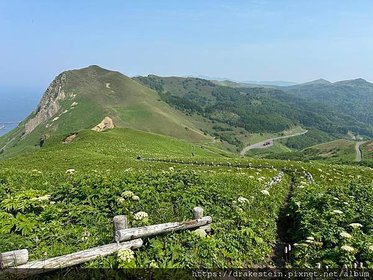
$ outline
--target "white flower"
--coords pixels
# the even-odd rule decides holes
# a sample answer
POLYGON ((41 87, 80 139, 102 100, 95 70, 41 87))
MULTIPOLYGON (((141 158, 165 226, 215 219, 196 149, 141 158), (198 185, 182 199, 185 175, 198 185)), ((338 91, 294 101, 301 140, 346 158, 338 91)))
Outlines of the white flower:
POLYGON ((341 249, 347 252, 352 252, 356 250, 352 247, 348 245, 345 245, 341 247, 341 249))
POLYGON ((363 227, 363 225, 359 223, 352 223, 348 225, 354 228, 358 228, 363 227))
POLYGON ((264 195, 268 196, 269 194, 268 190, 263 190, 260 192, 264 195))
POLYGON ((158 268, 158 266, 155 260, 152 260, 149 265, 150 268, 158 268))
POLYGON ((338 214, 342 214, 344 213, 340 210, 333 210, 333 213, 338 214))
POLYGON ((174 167, 169 167, 169 171, 174 171, 174 167))
POLYGON ((84 241, 88 240, 89 236, 91 235, 89 231, 85 230, 83 233, 83 238, 82 236, 81 240, 84 241))
POLYGON ((68 169, 68 171, 67 169, 65 173, 68 174, 72 174, 76 172, 76 170, 74 169, 68 169))
POLYGON ((130 198, 134 196, 134 193, 131 191, 125 191, 120 195, 124 198, 130 198))
POLYGON ((308 247, 308 244, 304 243, 294 243, 293 246, 296 247, 308 247))
POLYGON ((340 233, 340 236, 344 238, 352 238, 352 236, 348 233, 344 231, 340 233))
POLYGON ((239 197, 238 200, 239 203, 244 204, 249 202, 249 200, 243 197, 239 197))
POLYGON ((142 220, 148 217, 148 214, 145 212, 141 211, 134 214, 134 219, 137 220, 142 220))
POLYGON ((123 204, 125 201, 125 199, 121 197, 118 197, 116 200, 117 203, 119 204, 123 204))
POLYGON ((30 172, 38 174, 42 174, 42 172, 36 169, 34 169, 30 172))
POLYGON ((132 250, 128 249, 120 249, 119 251, 118 249, 117 255, 118 259, 123 262, 129 262, 134 259, 134 252, 132 250))
POLYGON ((38 201, 48 201, 50 199, 51 195, 43 195, 45 196, 38 197, 38 201))
POLYGON ((140 200, 139 196, 135 195, 133 197, 132 195, 132 200, 137 201, 138 201, 140 200))
POLYGON ((40 202, 44 201, 48 201, 50 199, 51 195, 46 195, 42 196, 33 198, 30 199, 33 201, 40 201, 40 202))

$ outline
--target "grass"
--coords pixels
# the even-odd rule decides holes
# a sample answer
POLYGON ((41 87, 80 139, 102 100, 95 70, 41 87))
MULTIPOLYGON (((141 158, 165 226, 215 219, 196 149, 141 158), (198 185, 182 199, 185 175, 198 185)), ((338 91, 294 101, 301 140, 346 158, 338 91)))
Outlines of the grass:
POLYGON ((279 154, 281 154, 291 152, 291 149, 290 149, 278 141, 274 140, 274 145, 268 148, 262 149, 253 149, 249 150, 246 154, 246 156, 253 157, 263 158, 267 158, 274 155, 279 154))
POLYGON ((333 160, 334 159, 340 159, 344 161, 350 162, 354 162, 356 159, 356 155, 355 146, 356 142, 343 139, 339 139, 333 141, 313 146, 304 150, 303 152, 308 155, 313 155, 325 159, 333 160))
POLYGON ((72 142, 68 144, 61 143, 65 135, 56 136, 47 140, 44 147, 35 151, 34 153, 27 153, 1 162, 3 167, 12 167, 32 169, 37 168, 44 170, 48 170, 51 168, 76 168, 82 166, 89 169, 101 168, 103 166, 112 169, 120 169, 124 165, 132 164, 137 165, 137 156, 148 158, 153 157, 161 157, 166 154, 171 158, 196 159, 212 159, 221 157, 222 155, 229 156, 233 156, 228 153, 221 150, 180 140, 166 136, 129 129, 123 129, 118 128, 104 132, 95 132, 90 130, 86 130, 79 132, 77 138, 72 142))
POLYGON ((369 163, 373 165, 373 141, 367 141, 361 146, 362 154, 362 158, 363 162, 365 162, 369 163))

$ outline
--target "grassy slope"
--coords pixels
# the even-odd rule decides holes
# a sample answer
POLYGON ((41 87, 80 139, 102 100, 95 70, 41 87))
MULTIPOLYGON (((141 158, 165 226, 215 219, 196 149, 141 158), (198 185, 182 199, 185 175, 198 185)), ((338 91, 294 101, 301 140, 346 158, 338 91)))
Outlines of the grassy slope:
MULTIPOLYGON (((364 168, 279 161, 259 160, 255 163, 266 164, 268 168, 257 165, 247 169, 248 159, 226 158, 184 141, 165 136, 128 129, 118 129, 100 133, 87 130, 80 132, 75 140, 69 144, 61 144, 62 137, 49 138, 44 147, 35 153, 1 161, 0 179, 4 187, 0 192, 0 203, 2 214, 9 218, 5 207, 14 201, 19 205, 27 205, 26 210, 16 210, 24 215, 22 226, 15 220, 19 230, 2 229, 0 233, 0 247, 11 250, 29 247, 31 259, 41 259, 46 251, 50 257, 112 242, 112 215, 123 214, 131 216, 130 212, 145 211, 149 214, 149 223, 157 223, 189 219, 191 209, 196 205, 202 205, 208 215, 212 215, 214 234, 206 239, 199 238, 189 231, 145 239, 145 246, 136 252, 136 266, 148 267, 155 263, 160 267, 250 267, 255 264, 262 265, 269 264, 271 252, 276 240, 276 219, 285 199, 288 189, 289 177, 271 189, 269 198, 261 193, 266 183, 284 167, 310 170, 318 183, 335 181, 345 177, 350 181, 350 176, 367 178, 372 175, 371 170, 364 168), (137 156, 185 160, 199 160, 211 162, 227 161, 231 162, 240 161, 245 164, 243 168, 189 165, 174 163, 159 163, 135 159, 137 156), (129 189, 140 197, 140 202, 126 201, 124 205, 117 203, 121 193, 129 189), (34 202, 33 197, 50 194, 54 204, 47 202, 34 202), (245 205, 236 204, 240 195, 256 202, 245 205), (74 175, 64 174, 67 168, 77 169, 74 175), (25 219, 30 229, 24 227, 25 219), (57 234, 61 237, 57 240, 53 238, 57 234), (337 170, 341 175, 334 178, 337 170), (191 151, 196 154, 192 158, 191 151)), ((115 256, 87 264, 91 267, 107 267, 115 264, 115 256)), ((131 218, 131 227, 143 225, 131 218)))
POLYGON ((342 163, 354 163, 356 160, 356 155, 355 146, 356 142, 343 139, 339 139, 312 146, 299 151, 287 152, 284 150, 276 149, 271 153, 266 154, 263 150, 264 157, 271 158, 283 159, 298 160, 306 161, 313 160, 321 160, 329 162, 342 163))
POLYGON ((304 150, 304 153, 308 155, 314 155, 320 157, 320 158, 331 159, 335 158, 351 162, 355 161, 356 157, 355 146, 356 142, 342 139, 337 140, 321 144, 310 147, 304 150))
POLYGON ((31 169, 35 168, 47 170, 55 168, 59 169, 68 168, 84 168, 91 169, 98 168, 119 169, 126 165, 137 165, 137 155, 145 158, 160 157, 166 155, 170 158, 197 159, 214 159, 224 157, 232 157, 233 155, 215 148, 190 143, 186 141, 166 136, 129 129, 116 128, 105 132, 96 132, 89 130, 84 130, 80 132, 75 140, 67 144, 62 143, 63 135, 55 136, 47 141, 44 147, 33 153, 25 154, 2 161, 2 167, 8 167, 26 169, 31 169))
MULTIPOLYGON (((206 140, 202 133, 195 129, 193 125, 187 120, 183 114, 175 110, 163 102, 160 101, 157 93, 143 86, 129 78, 117 72, 107 71, 90 81, 90 91, 86 93, 98 103, 96 104, 102 104, 107 114, 113 115, 118 127, 130 127, 147 131, 169 135, 179 138, 194 141, 206 140), (97 91, 92 97, 92 90, 97 91), (110 83, 109 88, 105 87, 107 83, 110 83), (185 127, 189 128, 187 131, 185 127)), ((80 73, 81 69, 74 73, 80 73)), ((85 72, 89 69, 83 69, 85 72)))
POLYGON ((113 117, 115 127, 128 127, 171 136, 193 142, 211 142, 211 137, 205 135, 194 126, 183 113, 179 112, 160 100, 156 92, 117 72, 109 71, 96 66, 91 66, 87 68, 65 72, 67 77, 65 92, 72 92, 76 94, 75 99, 68 99, 61 102, 61 109, 56 115, 60 118, 54 122, 50 120, 40 125, 29 135, 25 139, 21 138, 25 121, 16 129, 0 139, 0 147, 4 146, 9 140, 15 139, 7 148, 8 156, 22 151, 36 149, 39 140, 42 135, 67 134, 83 129, 92 128, 106 116, 113 117), (73 102, 79 102, 75 108, 70 107, 73 102), (60 114, 65 110, 69 111, 64 114, 60 114), (47 123, 51 126, 46 128, 47 123))
POLYGON ((263 158, 267 158, 277 154, 281 154, 291 152, 291 149, 290 149, 284 145, 277 141, 275 141, 273 146, 263 149, 255 149, 249 150, 246 154, 246 156, 253 157, 263 158))
POLYGON ((361 148, 362 152, 363 162, 367 162, 368 163, 372 166, 373 166, 373 141, 368 141, 362 145, 361 148))

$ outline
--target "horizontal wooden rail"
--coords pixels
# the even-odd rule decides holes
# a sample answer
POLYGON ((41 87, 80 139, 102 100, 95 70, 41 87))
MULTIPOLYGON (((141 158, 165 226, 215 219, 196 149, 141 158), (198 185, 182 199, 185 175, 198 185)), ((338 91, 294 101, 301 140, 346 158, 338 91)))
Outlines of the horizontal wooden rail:
POLYGON ((141 227, 124 229, 116 231, 115 236, 115 240, 118 242, 130 240, 135 238, 139 238, 166 233, 182 230, 196 228, 210 224, 212 222, 212 218, 210 216, 206 216, 199 219, 192 220, 183 222, 175 222, 160 224, 141 227))
POLYGON ((9 274, 14 274, 18 276, 26 275, 27 276, 35 274, 40 274, 44 270, 49 271, 68 267, 84 263, 85 262, 91 261, 99 257, 104 257, 112 254, 122 249, 132 249, 139 248, 143 245, 143 241, 140 239, 133 240, 121 243, 114 243, 92 248, 74 253, 43 260, 32 261, 25 264, 10 268, 0 271, 0 277, 9 274))

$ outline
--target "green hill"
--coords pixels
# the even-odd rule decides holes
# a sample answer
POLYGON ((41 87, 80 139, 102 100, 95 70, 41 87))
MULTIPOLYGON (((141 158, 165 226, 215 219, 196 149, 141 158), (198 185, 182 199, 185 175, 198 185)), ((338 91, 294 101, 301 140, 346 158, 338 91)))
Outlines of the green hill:
POLYGON ((0 139, 0 150, 9 155, 25 150, 35 149, 40 143, 40 139, 47 139, 55 134, 62 135, 68 135, 82 129, 93 128, 106 117, 111 118, 115 127, 127 127, 172 136, 194 142, 206 142, 211 141, 211 137, 206 136, 191 123, 186 115, 161 101, 158 93, 142 85, 120 73, 106 70, 97 66, 91 66, 78 70, 66 71, 57 76, 47 89, 37 109, 13 131, 0 139))
MULTIPOLYGON (((195 78, 161 77, 150 75, 146 77, 138 77, 134 79, 159 92, 162 99, 169 104, 201 121, 197 126, 211 134, 236 146, 242 146, 250 142, 248 135, 262 133, 279 133, 297 126, 302 126, 311 132, 301 137, 292 139, 288 147, 300 149, 337 138, 347 137, 348 131, 373 137, 373 129, 370 125, 356 119, 347 112, 342 113, 318 102, 302 98, 275 88, 235 88, 218 85, 210 81, 195 78)), ((326 82, 319 82, 316 84, 323 84, 326 82)))
POLYGON ((295 96, 301 97, 307 100, 320 103, 328 107, 332 110, 352 116, 358 120, 367 124, 372 128, 373 122, 373 112, 372 108, 373 104, 373 84, 361 79, 353 79, 355 80, 350 80, 331 83, 324 80, 320 81, 316 81, 309 83, 292 86, 283 88, 283 90, 295 96))
MULTIPOLYGON (((295 150, 291 152, 283 150, 283 151, 274 152, 267 154, 266 158, 287 159, 292 160, 311 161, 324 161, 337 163, 352 164, 356 162, 356 151, 355 147, 357 142, 349 140, 343 139, 339 139, 331 141, 311 146, 301 150, 295 150)), ((282 145, 286 143, 286 140, 282 141, 282 145)), ((262 152, 258 154, 263 155, 264 151, 262 152)), ((280 143, 278 145, 282 146, 280 143)))

